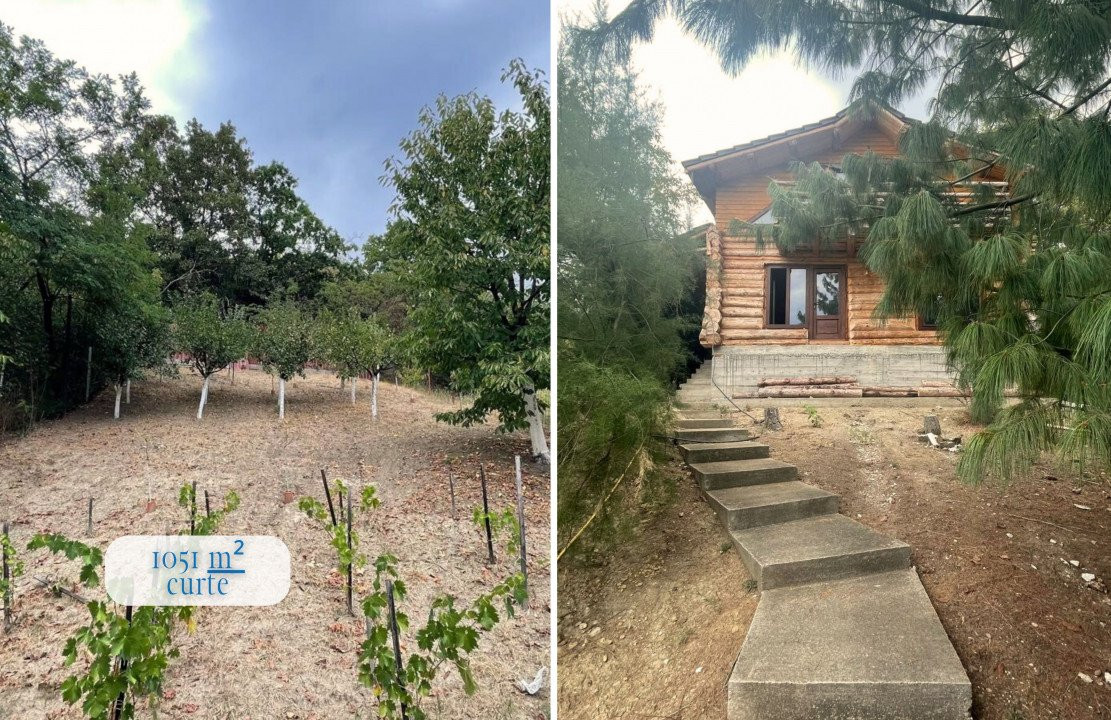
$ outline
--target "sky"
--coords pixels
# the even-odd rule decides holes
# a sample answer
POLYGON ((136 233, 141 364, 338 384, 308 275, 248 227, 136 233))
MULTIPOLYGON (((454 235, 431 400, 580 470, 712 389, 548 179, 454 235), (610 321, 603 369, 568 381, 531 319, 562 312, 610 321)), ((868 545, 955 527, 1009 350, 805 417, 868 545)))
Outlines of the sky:
POLYGON ((418 111, 442 93, 452 95, 473 91, 492 97, 500 108, 518 105, 515 90, 499 81, 503 69, 516 57, 549 75, 550 21, 548 2, 532 0, 331 0, 319 3, 291 0, 0 0, 0 20, 17 31, 43 40, 56 55, 73 59, 94 73, 138 73, 155 112, 173 115, 181 124, 195 117, 210 129, 229 119, 249 144, 259 165, 276 159, 289 167, 300 182, 299 191, 318 215, 351 241, 385 230, 393 192, 380 184, 384 160, 395 154, 399 141, 415 127, 418 111))
MULTIPOLYGON (((847 105, 852 77, 831 77, 802 67, 788 51, 763 55, 751 61, 743 71, 733 77, 722 70, 715 56, 685 32, 670 16, 659 22, 653 41, 634 46, 632 64, 639 72, 642 86, 663 105, 661 140, 676 163, 793 128, 834 115, 847 105)), ((558 0, 560 17, 590 16, 595 0, 558 0)), ((898 108, 911 117, 926 118, 926 104, 924 95, 898 108)), ((691 221, 693 226, 713 219, 708 208, 699 202, 691 221)), ((610 18, 629 4, 630 0, 608 0, 607 6, 610 18)))

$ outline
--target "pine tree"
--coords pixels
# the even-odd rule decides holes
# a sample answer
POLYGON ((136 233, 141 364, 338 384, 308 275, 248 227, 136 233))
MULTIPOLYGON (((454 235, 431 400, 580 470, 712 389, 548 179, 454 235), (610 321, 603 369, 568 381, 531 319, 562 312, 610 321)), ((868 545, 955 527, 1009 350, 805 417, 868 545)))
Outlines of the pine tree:
POLYGON ((887 281, 879 311, 884 317, 920 313, 936 317, 959 380, 974 389, 974 415, 993 422, 970 441, 959 468, 964 479, 1007 478, 1028 468, 1050 450, 1111 465, 1111 114, 1111 26, 1106 3, 990 0, 788 1, 638 0, 611 20, 581 31, 581 42, 625 56, 634 42, 650 40, 657 20, 670 14, 719 57, 725 70, 737 73, 759 52, 791 48, 803 62, 821 70, 856 73, 851 95, 855 112, 870 113, 880 104, 895 105, 912 94, 935 86, 929 119, 910 128, 899 141, 903 157, 846 156, 843 179, 817 166, 797 167, 798 183, 792 188, 772 188, 775 214, 781 219, 773 240, 786 248, 851 232, 863 240, 862 258, 887 281), (992 167, 1006 170, 1005 194, 982 180, 992 167), (1008 387, 1017 391, 1019 403, 1004 408, 1003 393, 1008 387))
POLYGON ((663 477, 654 470, 654 457, 663 447, 658 437, 666 431, 670 387, 675 376, 685 369, 690 354, 683 335, 699 325, 683 304, 704 271, 697 241, 679 237, 686 205, 691 198, 674 172, 659 137, 660 109, 639 91, 635 73, 609 56, 592 57, 580 43, 566 42, 560 47, 558 126, 559 337, 559 541, 564 550, 581 534, 597 545, 617 535, 637 518, 643 502, 664 489, 663 477))

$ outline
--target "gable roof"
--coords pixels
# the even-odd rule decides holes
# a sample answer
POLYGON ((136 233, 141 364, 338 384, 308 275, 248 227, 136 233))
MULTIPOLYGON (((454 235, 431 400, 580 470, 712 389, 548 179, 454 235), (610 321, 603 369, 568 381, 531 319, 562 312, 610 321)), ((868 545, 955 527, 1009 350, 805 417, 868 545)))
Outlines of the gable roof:
POLYGON ((684 161, 682 165, 703 198, 712 209, 716 189, 723 181, 755 173, 767 168, 783 164, 791 159, 800 159, 836 148, 865 127, 875 125, 895 139, 913 121, 892 107, 880 106, 872 114, 853 112, 851 108, 845 108, 833 116, 792 129, 684 161))

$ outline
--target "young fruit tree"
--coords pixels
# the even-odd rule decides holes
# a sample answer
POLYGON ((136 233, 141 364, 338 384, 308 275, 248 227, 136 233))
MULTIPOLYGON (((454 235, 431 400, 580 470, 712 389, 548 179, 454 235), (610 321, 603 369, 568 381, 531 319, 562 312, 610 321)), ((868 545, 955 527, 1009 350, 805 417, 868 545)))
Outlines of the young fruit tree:
POLYGON ((193 367, 203 379, 202 391, 196 419, 201 420, 208 396, 210 377, 217 372, 245 355, 250 343, 251 329, 240 307, 225 308, 213 295, 205 294, 185 300, 173 309, 173 330, 174 346, 177 351, 188 355, 193 367))
POLYGON ((669 14, 718 56, 724 68, 737 73, 764 51, 789 47, 815 68, 854 73, 852 113, 873 113, 879 105, 898 105, 926 89, 932 91, 929 119, 911 123, 900 139, 900 158, 848 155, 839 165, 843 175, 815 166, 800 168, 794 189, 772 186, 775 241, 786 249, 817 240, 826 243, 852 233, 862 240, 861 258, 886 282, 878 310, 885 317, 925 316, 935 319, 961 383, 973 390, 972 415, 990 424, 967 444, 958 471, 970 483, 1025 472, 1048 451, 1057 451, 1067 459, 1111 464, 1111 127, 1111 30, 1104 5, 1082 2, 978 0, 860 0, 788 0, 784 2, 724 4, 707 0, 643 0, 583 33, 583 37, 626 58, 632 43, 651 39, 658 20, 669 14), (1014 390, 1019 402, 1004 406, 1004 390, 1014 390), (992 173, 1001 173, 1007 183, 994 186, 992 173))
POLYGON ((292 303, 283 302, 271 305, 257 313, 254 319, 256 331, 254 344, 256 353, 265 370, 279 378, 278 405, 279 418, 284 420, 285 384, 296 375, 304 376, 304 367, 314 355, 314 327, 311 319, 292 303))
POLYGON ((97 325, 97 343, 100 369, 112 382, 115 392, 113 418, 119 419, 123 392, 129 385, 131 380, 140 378, 144 371, 164 363, 170 346, 168 315, 161 306, 130 305, 103 314, 97 325))
POLYGON ((333 367, 342 380, 350 380, 350 394, 352 405, 356 400, 356 384, 359 376, 365 373, 371 374, 372 388, 372 417, 378 419, 377 401, 380 372, 394 364, 394 340, 389 330, 374 318, 364 318, 356 311, 350 310, 346 313, 324 312, 319 318, 316 343, 321 359, 333 367))
POLYGON ((454 98, 440 97, 434 106, 421 111, 418 128, 401 143, 402 157, 387 161, 385 179, 396 191, 395 216, 384 236, 369 240, 368 257, 384 264, 410 292, 415 304, 408 317, 408 343, 413 363, 448 379, 453 390, 472 398, 471 406, 437 415, 440 420, 466 425, 484 421, 490 411, 497 411, 503 431, 529 427, 533 456, 549 460, 539 391, 549 387, 549 279, 550 125, 548 91, 540 76, 515 61, 504 76, 520 94, 523 111, 498 111, 491 99, 471 94, 454 98))

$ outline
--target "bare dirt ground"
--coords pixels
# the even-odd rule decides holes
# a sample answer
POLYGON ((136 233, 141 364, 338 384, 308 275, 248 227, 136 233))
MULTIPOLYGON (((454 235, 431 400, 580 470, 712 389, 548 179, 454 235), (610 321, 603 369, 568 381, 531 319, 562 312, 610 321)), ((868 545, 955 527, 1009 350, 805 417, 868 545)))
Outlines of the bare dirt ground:
MULTIPOLYGON (((939 414, 944 433, 969 437, 978 429, 957 402, 934 408, 922 403, 815 403, 820 427, 814 427, 803 407, 781 403, 784 431, 764 434, 774 457, 797 465, 804 480, 841 495, 843 513, 912 545, 914 563, 973 683, 975 720, 1073 720, 1111 717, 1111 686, 1103 678, 1111 669, 1111 601, 1105 589, 1111 579, 1111 469, 1062 467, 1046 462, 1029 477, 1004 485, 967 486, 956 478, 957 454, 928 448, 916 439, 925 413, 939 414), (1081 573, 1093 573, 1097 580, 1086 583, 1081 573)), ((734 551, 720 552, 724 535, 690 479, 681 482, 677 504, 646 520, 643 533, 616 552, 604 567, 570 569, 560 573, 559 701, 562 718, 723 718, 726 681, 755 607, 757 594, 745 591, 746 574, 734 551)))
POLYGON ((1061 468, 1050 462, 1008 485, 967 486, 955 476, 959 455, 927 447, 916 439, 924 414, 938 414, 944 434, 970 437, 977 429, 962 406, 908 407, 895 403, 824 406, 814 402, 822 427, 814 427, 802 407, 781 408, 785 430, 764 435, 774 456, 797 465, 805 481, 841 495, 841 511, 871 527, 911 544, 918 572, 971 679, 974 693, 973 717, 979 720, 1074 720, 1111 717, 1111 687, 1102 678, 1111 668, 1111 601, 1105 588, 1111 577, 1111 468, 1061 468), (1098 580, 1087 584, 1080 574, 1093 573, 1098 580))
POLYGON ((758 600, 756 589, 714 515, 676 458, 668 468, 677 475, 677 499, 645 522, 643 530, 599 566, 560 568, 559 581, 559 717, 565 720, 667 718, 723 718, 725 714, 725 685, 758 600))
MULTIPOLYGON (((319 468, 360 490, 365 483, 377 483, 382 506, 355 517, 363 551, 372 557, 386 550, 397 555, 410 593, 403 610, 420 626, 434 595, 450 592, 466 603, 515 569, 515 559, 500 551, 496 568, 485 567, 485 539, 469 518, 482 501, 476 475, 479 463, 486 463, 492 510, 515 506, 513 456, 529 450, 526 437, 496 434, 492 427, 456 428, 435 422, 432 413, 451 406, 449 399, 382 382, 379 400, 381 421, 371 421, 368 384, 361 384, 356 407, 331 375, 311 374, 288 385, 285 422, 279 422, 268 376, 250 370, 237 373, 234 386, 223 373, 214 382, 203 422, 194 420, 200 384, 194 376, 135 383, 120 422, 111 420, 112 396, 105 392, 86 408, 25 435, 0 438, 0 518, 13 520, 13 544, 22 549, 36 531, 58 532, 104 547, 119 535, 177 533, 188 526, 188 515, 175 501, 183 483, 194 481, 216 499, 234 488, 243 502, 220 529, 222 533, 274 534, 286 541, 294 561, 291 591, 277 607, 200 609, 194 635, 181 629, 175 637, 182 656, 171 662, 163 696, 150 708, 141 703, 137 717, 237 720, 368 718, 377 716, 370 692, 358 684, 355 663, 364 623, 346 614, 343 589, 326 533, 281 497, 286 489, 323 498, 319 468), (447 467, 455 467, 459 521, 451 520, 447 467), (88 497, 94 496, 94 538, 84 538, 88 497), (156 499, 157 508, 145 513, 148 493, 156 499)), ((467 698, 453 669, 444 669, 424 707, 431 717, 546 718, 549 689, 529 697, 514 686, 549 663, 549 477, 526 460, 524 464, 531 606, 484 637, 472 661, 479 692, 467 698)), ((0 645, 0 718, 56 720, 81 717, 80 708, 65 705, 57 689, 71 670, 63 665, 62 644, 86 620, 87 610, 75 601, 42 588, 30 576, 75 579, 75 565, 41 551, 22 552, 28 568, 16 586, 16 624, 0 645)), ((370 574, 356 576, 356 592, 369 589, 370 574)), ((416 647, 410 635, 401 648, 416 647)))

